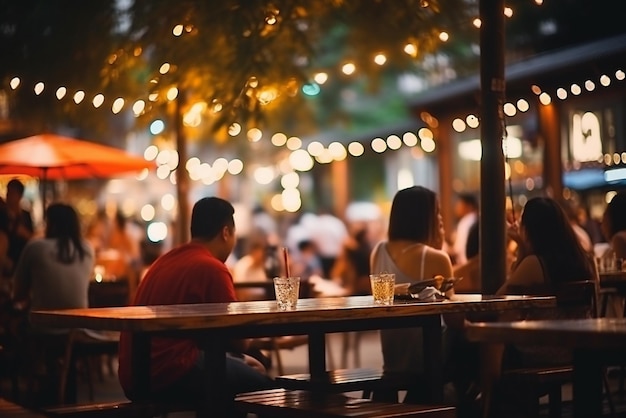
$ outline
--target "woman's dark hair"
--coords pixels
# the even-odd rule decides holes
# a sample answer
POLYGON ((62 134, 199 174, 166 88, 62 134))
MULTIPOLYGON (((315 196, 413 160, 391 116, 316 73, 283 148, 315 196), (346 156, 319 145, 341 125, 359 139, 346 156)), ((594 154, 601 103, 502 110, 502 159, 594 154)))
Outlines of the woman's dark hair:
POLYGON ((191 239, 205 239, 209 240, 214 238, 221 231, 224 226, 234 226, 234 207, 228 201, 215 197, 207 197, 199 200, 194 206, 192 210, 191 221, 191 239))
POLYGON ((426 243, 430 243, 436 236, 438 229, 438 223, 437 219, 438 207, 436 192, 421 186, 413 186, 397 192, 393 200, 390 215, 388 233, 388 240, 399 240, 401 239, 426 243))
POLYGON ((60 203, 49 204, 46 210, 46 222, 45 237, 56 239, 57 243, 57 260, 62 263, 69 264, 75 261, 77 255, 82 262, 87 252, 82 237, 78 215, 72 206, 60 203))
POLYGON ((611 237, 606 237, 609 239, 618 232, 626 230, 626 190, 622 190, 614 196, 607 206, 606 213, 608 217, 610 233, 611 237))
POLYGON ((529 200, 522 211, 521 222, 528 240, 532 248, 532 253, 538 257, 547 271, 548 278, 554 284, 568 281, 591 280, 595 275, 590 256, 586 253, 572 227, 564 210, 554 199, 545 197, 537 197, 529 200))

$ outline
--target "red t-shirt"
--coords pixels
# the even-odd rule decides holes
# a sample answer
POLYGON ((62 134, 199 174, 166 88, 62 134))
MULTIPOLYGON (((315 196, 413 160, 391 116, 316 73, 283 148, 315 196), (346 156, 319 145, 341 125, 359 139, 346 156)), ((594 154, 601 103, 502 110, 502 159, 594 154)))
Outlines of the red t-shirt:
MULTIPOLYGON (((137 289, 133 305, 155 305, 204 303, 237 301, 231 275, 225 264, 216 258, 201 244, 192 242, 180 246, 159 257, 149 269, 137 289)), ((199 350, 197 341, 190 339, 153 338, 151 350, 151 391, 157 391, 165 388, 182 378, 193 366, 197 359, 199 350)), ((137 391, 132 386, 131 343, 131 332, 122 332, 120 336, 119 355, 119 380, 127 396, 137 391)))

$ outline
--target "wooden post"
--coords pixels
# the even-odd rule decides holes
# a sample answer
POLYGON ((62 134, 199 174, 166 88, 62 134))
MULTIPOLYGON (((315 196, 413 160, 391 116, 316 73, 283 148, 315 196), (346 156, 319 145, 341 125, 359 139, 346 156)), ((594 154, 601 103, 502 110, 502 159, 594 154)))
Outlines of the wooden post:
POLYGON ((183 111, 185 99, 185 94, 184 90, 180 90, 176 99, 175 114, 175 123, 176 147, 179 158, 179 163, 176 169, 176 186, 178 205, 178 214, 176 222, 176 229, 177 231, 175 245, 189 241, 190 237, 190 219, 191 211, 189 203, 189 197, 190 181, 188 173, 185 167, 186 161, 188 160, 187 147, 187 143, 183 123, 183 111))
POLYGON ((503 105, 505 88, 504 67, 504 0, 479 0, 479 10, 481 22, 480 35, 481 127, 482 156, 480 173, 481 177, 480 222, 480 243, 481 287, 483 293, 494 294, 506 278, 505 199, 504 157, 502 148, 503 130, 503 105))

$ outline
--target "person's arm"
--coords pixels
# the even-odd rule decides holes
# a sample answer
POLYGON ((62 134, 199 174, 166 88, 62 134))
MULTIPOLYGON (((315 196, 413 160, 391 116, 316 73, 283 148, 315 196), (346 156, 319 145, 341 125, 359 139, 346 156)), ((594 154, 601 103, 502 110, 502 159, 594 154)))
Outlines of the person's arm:
POLYGON ((536 255, 531 255, 525 257, 519 261, 514 269, 503 285, 497 290, 496 295, 503 295, 510 294, 512 288, 522 288, 535 286, 544 283, 543 269, 539 260, 536 255))

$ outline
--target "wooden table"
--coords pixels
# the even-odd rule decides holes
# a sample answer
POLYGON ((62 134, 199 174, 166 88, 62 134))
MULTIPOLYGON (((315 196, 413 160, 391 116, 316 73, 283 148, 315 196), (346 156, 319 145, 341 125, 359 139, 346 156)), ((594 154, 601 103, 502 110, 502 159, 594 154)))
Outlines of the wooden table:
POLYGON ((574 319, 476 323, 467 326, 467 335, 470 340, 491 343, 540 345, 566 347, 572 348, 574 355, 574 374, 573 389, 574 417, 579 418, 598 417, 602 416, 602 380, 603 366, 626 356, 626 319, 598 318, 596 319, 574 319))
POLYGON ((361 296, 300 299, 296 310, 283 312, 277 309, 275 301, 260 301, 225 303, 125 307, 44 311, 31 312, 31 321, 36 326, 71 328, 85 328, 133 332, 133 362, 138 380, 134 387, 149 389, 150 338, 155 335, 186 337, 211 334, 206 350, 207 381, 209 392, 205 407, 209 410, 214 410, 229 401, 224 385, 226 341, 235 338, 290 335, 309 335, 308 360, 311 379, 320 382, 326 379, 325 337, 327 333, 411 327, 422 327, 424 336, 424 363, 431 389, 430 398, 436 403, 443 401, 442 329, 440 315, 448 313, 463 313, 470 314, 555 307, 555 297, 546 296, 538 297, 514 296, 484 297, 480 295, 455 295, 453 300, 429 302, 397 302, 391 306, 375 306, 371 296, 361 296))

